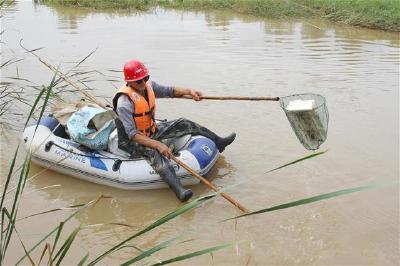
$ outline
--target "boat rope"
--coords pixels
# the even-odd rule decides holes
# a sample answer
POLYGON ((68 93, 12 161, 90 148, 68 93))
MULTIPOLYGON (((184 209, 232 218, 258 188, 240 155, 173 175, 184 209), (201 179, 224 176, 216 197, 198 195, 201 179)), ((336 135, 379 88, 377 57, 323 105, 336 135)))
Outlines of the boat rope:
POLYGON ((48 152, 53 145, 63 150, 72 154, 74 154, 85 157, 90 158, 103 159, 107 159, 117 161, 122 161, 120 162, 127 161, 135 161, 135 159, 122 159, 115 157, 109 157, 102 155, 104 156, 97 156, 93 154, 89 155, 76 152, 71 149, 68 149, 53 142, 54 141, 50 141, 46 143, 45 147, 45 151, 48 152))

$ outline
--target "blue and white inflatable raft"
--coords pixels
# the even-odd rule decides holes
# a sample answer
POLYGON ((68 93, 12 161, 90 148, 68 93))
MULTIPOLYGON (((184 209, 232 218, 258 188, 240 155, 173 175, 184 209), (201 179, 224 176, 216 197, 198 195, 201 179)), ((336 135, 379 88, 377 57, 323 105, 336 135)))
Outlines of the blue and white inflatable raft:
MULTIPOLYGON (((65 131, 59 125, 58 121, 52 117, 43 117, 36 128, 36 124, 27 127, 24 131, 22 139, 27 150, 32 152, 32 161, 37 164, 45 168, 91 182, 127 190, 155 189, 167 187, 167 185, 144 158, 140 158, 130 159, 121 157, 106 151, 93 151, 83 147, 79 144, 65 137, 65 131)), ((195 171, 201 175, 206 175, 211 169, 217 161, 219 154, 218 150, 214 142, 209 139, 202 136, 192 136, 188 135, 174 140, 174 145, 180 153, 176 157, 182 161, 195 171)), ((175 170, 183 185, 191 185, 199 183, 199 180, 175 163, 171 162, 175 170)))

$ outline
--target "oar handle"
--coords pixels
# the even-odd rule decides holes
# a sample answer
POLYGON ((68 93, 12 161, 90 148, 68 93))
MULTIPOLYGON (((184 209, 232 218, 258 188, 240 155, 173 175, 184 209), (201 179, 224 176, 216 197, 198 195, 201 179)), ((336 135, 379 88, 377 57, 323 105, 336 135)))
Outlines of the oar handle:
MULTIPOLYGON (((255 101, 279 101, 280 98, 278 97, 254 97, 236 96, 201 96, 200 99, 209 100, 236 100, 255 101)), ((187 95, 184 96, 179 98, 188 99, 192 99, 192 97, 187 95)))
MULTIPOLYGON (((205 184, 210 188, 215 191, 219 191, 219 189, 213 184, 203 177, 197 173, 187 165, 175 157, 172 157, 172 161, 173 160, 179 165, 189 172, 205 184)), ((221 193, 221 197, 222 196, 242 211, 246 213, 249 213, 249 210, 242 205, 236 201, 231 197, 225 193, 221 193)))

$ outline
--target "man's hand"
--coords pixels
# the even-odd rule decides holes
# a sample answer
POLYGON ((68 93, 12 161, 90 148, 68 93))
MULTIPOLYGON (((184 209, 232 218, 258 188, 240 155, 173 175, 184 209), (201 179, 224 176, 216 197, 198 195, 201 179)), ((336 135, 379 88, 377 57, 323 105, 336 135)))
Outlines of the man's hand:
POLYGON ((189 96, 190 94, 195 101, 199 101, 201 100, 200 96, 201 98, 202 94, 200 91, 192 90, 194 89, 189 89, 189 96))
POLYGON ((174 87, 174 95, 175 97, 190 96, 193 100, 198 101, 202 100, 201 99, 202 93, 199 91, 189 88, 178 87, 174 87))
POLYGON ((154 140, 144 135, 143 133, 139 132, 136 134, 135 134, 132 140, 144 146, 149 147, 155 149, 164 156, 170 159, 173 157, 173 154, 171 150, 168 146, 161 142, 156 140, 154 140))
POLYGON ((169 159, 171 159, 173 156, 173 154, 171 150, 168 146, 161 142, 158 142, 156 146, 156 148, 160 154, 161 153, 164 156, 168 158, 169 159))

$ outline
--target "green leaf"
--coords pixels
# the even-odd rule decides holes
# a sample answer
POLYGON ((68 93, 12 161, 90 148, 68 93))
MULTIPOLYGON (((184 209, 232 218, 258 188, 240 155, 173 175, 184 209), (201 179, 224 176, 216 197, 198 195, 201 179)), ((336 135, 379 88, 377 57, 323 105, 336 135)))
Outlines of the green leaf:
MULTIPOLYGON (((46 96, 44 100, 43 106, 42 106, 38 120, 39 122, 42 117, 45 110, 53 88, 55 85, 56 79, 58 72, 58 68, 57 68, 50 84, 47 88, 47 91, 46 96)), ((36 133, 37 128, 39 125, 39 123, 37 123, 35 130, 36 133)))
POLYGON ((159 263, 153 264, 152 266, 160 265, 164 265, 180 261, 189 259, 195 257, 210 253, 212 253, 225 248, 228 247, 232 246, 237 243, 235 242, 231 243, 229 243, 220 245, 205 249, 190 253, 176 257, 163 261, 159 263))
MULTIPOLYGON (((6 208, 5 207, 1 209, 1 223, 0 227, 1 233, 0 231, 1 236, 0 245, 0 262, 3 261, 5 254, 3 252, 3 241, 4 237, 3 234, 4 230, 5 218, 7 218, 9 222, 11 220, 11 216, 6 208)), ((1 262, 0 264, 2 264, 1 262)))
MULTIPOLYGON (((49 260, 50 262, 51 258, 51 248, 49 244, 47 243, 46 243, 45 247, 42 252, 41 256, 39 260, 38 265, 41 265, 41 263, 45 255, 46 251, 48 251, 50 255, 49 260)), ((30 257, 27 251, 26 250, 25 248, 25 253, 28 257, 28 258, 30 257)), ((31 262, 32 265, 34 265, 36 264, 31 262)))
POLYGON ((65 222, 63 221, 61 222, 60 223, 57 230, 56 237, 55 236, 54 242, 52 246, 52 254, 56 248, 58 241, 64 226, 65 222))
POLYGON ((87 253, 79 262, 77 265, 78 266, 83 266, 87 259, 88 259, 89 255, 89 253, 87 253))
POLYGON ((88 264, 88 266, 92 266, 100 261, 105 257, 115 251, 129 241, 155 228, 182 214, 213 198, 220 193, 213 193, 204 196, 190 202, 170 213, 159 219, 150 225, 116 245, 110 249, 100 255, 88 264))
POLYGON ((3 204, 5 199, 5 195, 7 191, 9 183, 10 180, 15 166, 15 164, 19 149, 19 145, 18 145, 14 154, 13 160, 12 160, 10 168, 8 172, 7 178, 5 184, 3 188, 3 193, 1 198, 0 209, 4 208, 3 207, 3 204))
POLYGON ((32 159, 32 153, 30 152, 28 152, 26 158, 27 163, 27 167, 25 168, 25 172, 23 176, 22 186, 20 194, 22 194, 23 191, 25 187, 26 181, 28 179, 30 168, 30 166, 32 162, 31 157, 32 159))
MULTIPOLYGON (((95 205, 98 201, 106 197, 102 195, 98 197, 98 198, 87 203, 73 213, 65 219, 63 221, 64 224, 71 219, 80 211, 83 209, 87 208, 87 207, 95 205)), ((60 230, 61 222, 60 225, 59 225, 53 229, 46 235, 40 240, 29 250, 28 249, 28 254, 29 254, 33 251, 56 231, 60 230)), ((17 265, 23 261, 26 257, 26 255, 24 255, 14 264, 17 265)))
POLYGON ((26 122, 24 126, 25 129, 35 109, 43 94, 46 90, 46 88, 43 88, 40 92, 36 98, 34 102, 34 104, 33 104, 27 119, 26 118, 26 122))
POLYGON ((66 207, 62 207, 49 210, 44 211, 37 213, 32 214, 18 219, 18 221, 30 218, 36 216, 50 213, 60 211, 69 210, 73 210, 83 206, 85 204, 78 204, 80 205, 75 205, 66 207))
POLYGON ((53 259, 53 263, 57 258, 59 256, 60 256, 57 262, 56 263, 57 266, 60 265, 63 259, 69 250, 71 246, 77 235, 81 229, 81 225, 79 225, 68 237, 57 253, 53 259))
MULTIPOLYGON (((29 255, 27 252, 26 247, 21 238, 19 232, 18 232, 16 227, 14 225, 14 231, 15 231, 19 241, 20 241, 21 246, 22 246, 25 253, 29 259, 31 264, 33 265, 35 264, 33 260, 29 255)), ((6 208, 5 209, 4 207, 3 212, 7 217, 10 221, 11 219, 11 217, 6 208)), ((3 226, 1 226, 1 230, 3 230, 3 226)), ((1 254, 0 258, 2 259, 3 257, 1 254)), ((4 221, 4 219, 1 220, 4 221)))
POLYGON ((353 188, 345 189, 337 191, 319 195, 308 198, 305 198, 300 200, 294 201, 287 203, 256 211, 224 220, 225 221, 252 215, 279 210, 293 207, 327 199, 337 197, 343 195, 361 191, 373 189, 378 187, 378 185, 370 185, 366 186, 362 186, 353 188))
POLYGON ((92 51, 85 57, 74 66, 74 68, 76 68, 89 58, 92 54, 96 52, 98 48, 97 48, 92 51))
MULTIPOLYGON (((24 184, 29 172, 30 158, 30 153, 28 153, 25 159, 21 170, 20 171, 20 175, 18 181, 17 188, 15 193, 13 202, 10 214, 10 217, 9 222, 6 229, 5 230, 5 239, 4 237, 5 242, 3 244, 3 230, 1 233, 1 238, 2 250, 0 251, 2 255, 2 260, 4 260, 5 255, 8 248, 9 243, 11 239, 12 234, 14 231, 15 222, 18 210, 18 204, 20 196, 23 190, 24 184)), ((4 261, 0 261, 0 265, 2 262, 4 261)))
POLYGON ((159 244, 150 249, 143 252, 137 256, 121 264, 121 266, 126 266, 130 265, 147 257, 165 248, 177 239, 180 237, 175 237, 171 239, 170 239, 159 244))
POLYGON ((304 157, 291 162, 281 166, 273 169, 266 172, 264 173, 269 173, 279 169, 281 169, 290 165, 292 165, 308 159, 321 155, 327 152, 328 151, 321 151, 323 152, 314 153, 310 155, 308 155, 304 157))

